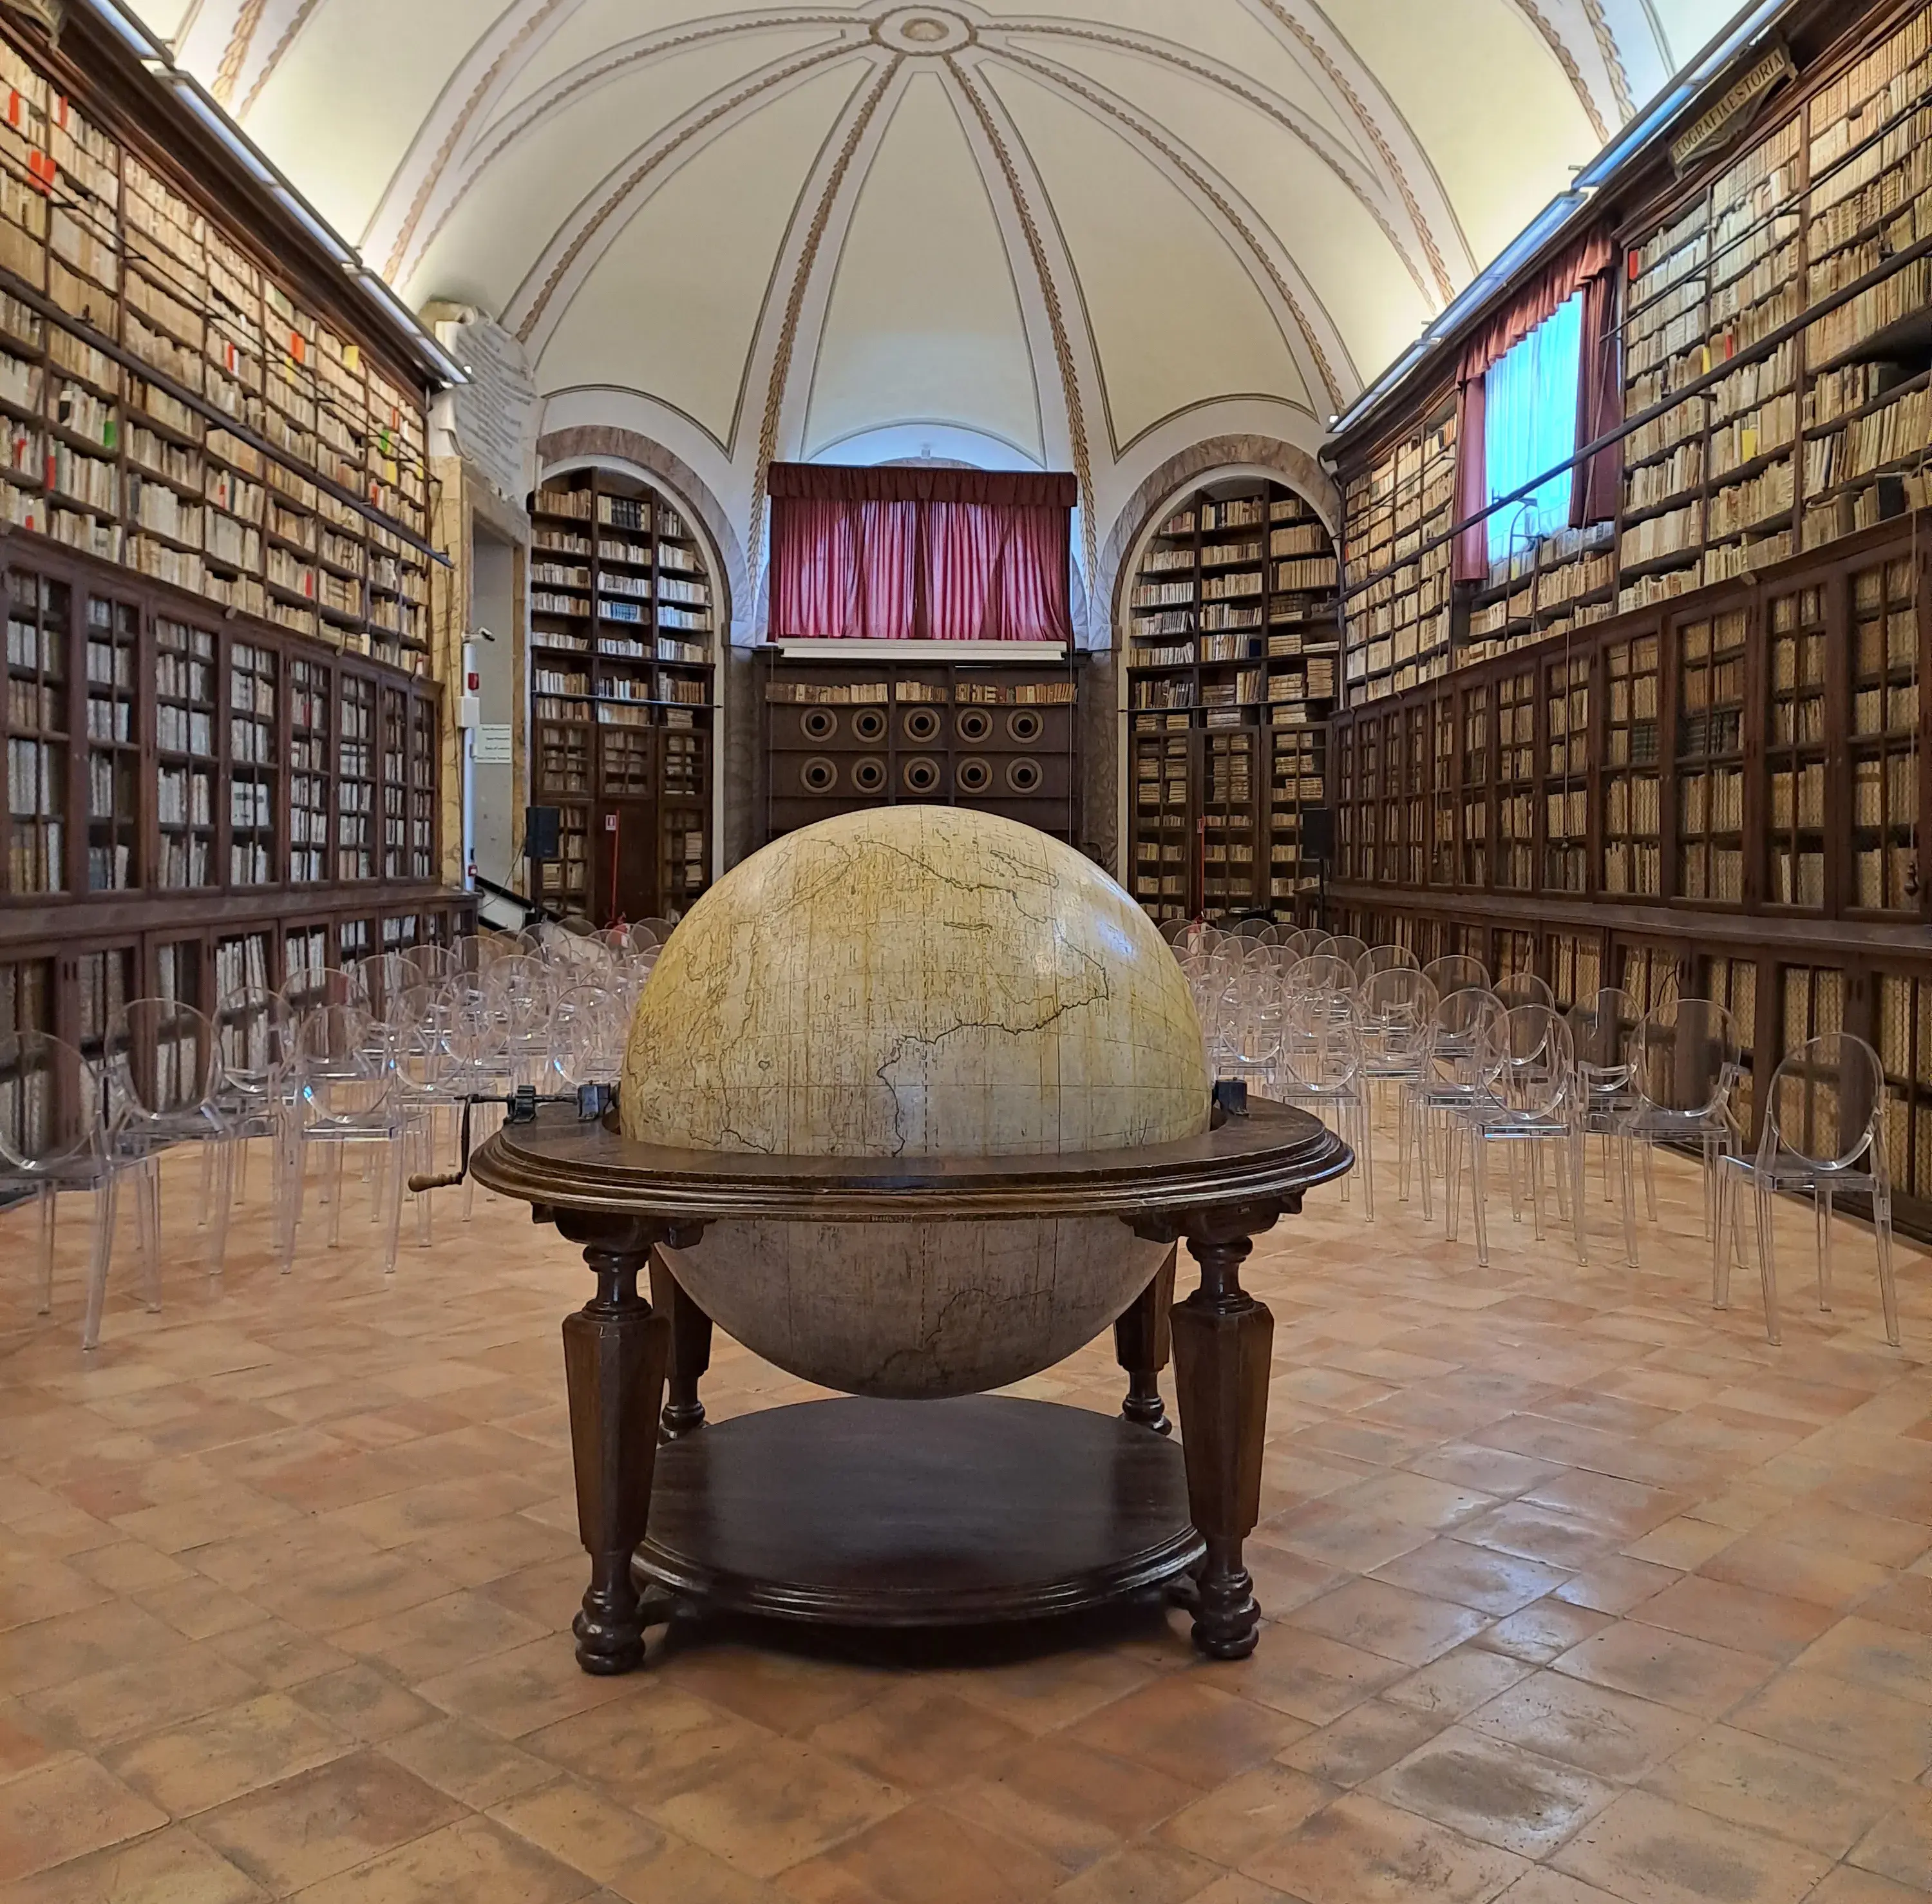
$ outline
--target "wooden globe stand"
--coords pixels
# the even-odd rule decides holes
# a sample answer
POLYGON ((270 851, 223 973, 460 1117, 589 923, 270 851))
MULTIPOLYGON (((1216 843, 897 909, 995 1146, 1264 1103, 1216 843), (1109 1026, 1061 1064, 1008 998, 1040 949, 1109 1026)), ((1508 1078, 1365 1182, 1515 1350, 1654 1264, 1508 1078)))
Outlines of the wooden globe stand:
POLYGON ((849 1626, 940 1626, 1038 1617, 1108 1605, 1192 1575, 1195 1642, 1215 1657, 1243 1657, 1255 1647, 1260 1622, 1241 1545, 1257 1522, 1274 1320, 1239 1281, 1253 1239, 1353 1162, 1347 1146, 1302 1111, 1255 1100, 1197 1139, 1083 1155, 994 1158, 812 1158, 686 1152, 638 1143, 557 1106, 498 1131, 475 1156, 476 1176, 582 1246, 598 1291, 562 1324, 576 1491, 592 1579, 574 1624, 578 1662, 590 1673, 626 1673, 642 1662, 644 1632, 680 1604, 849 1626), (712 1326, 656 1251, 694 1245, 706 1224, 734 1219, 966 1222, 1022 1217, 1116 1218, 1144 1241, 1185 1245, 1200 1271, 1198 1288, 1173 1304, 1174 1254, 1114 1327, 1130 1388, 1121 1416, 999 1395, 900 1402, 838 1398, 754 1413, 707 1426, 698 1386, 708 1365, 712 1326), (1158 1379, 1172 1345, 1184 1446, 1168 1440, 1158 1379))

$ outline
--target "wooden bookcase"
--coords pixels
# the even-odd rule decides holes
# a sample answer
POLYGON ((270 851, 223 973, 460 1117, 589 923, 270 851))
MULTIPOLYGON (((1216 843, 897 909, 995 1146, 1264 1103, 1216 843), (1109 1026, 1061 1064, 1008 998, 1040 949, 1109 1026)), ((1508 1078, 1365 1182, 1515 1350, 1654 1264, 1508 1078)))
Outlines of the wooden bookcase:
POLYGON ((0 137, 0 520, 242 613, 426 675, 428 663, 425 392, 419 380, 388 362, 312 301, 224 211, 218 193, 192 179, 154 131, 130 123, 120 102, 94 100, 76 67, 10 28, 0 28, 0 82, 10 98, 0 137))
POLYGON ((1423 548, 1452 524, 1454 404, 1441 387, 1425 390, 1366 443, 1342 446, 1347 578, 1344 672, 1349 704, 1358 707, 1488 660, 1775 565, 1932 501, 1932 257, 1918 250, 1932 243, 1932 8, 1898 5, 1846 10, 1862 16, 1834 44, 1808 26, 1804 69, 1747 137, 1682 181, 1650 176, 1605 199, 1621 252, 1619 325, 1626 417, 1667 407, 1624 438, 1617 518, 1546 539, 1494 566, 1483 587, 1450 590, 1448 548, 1423 548), (1834 310, 1806 314, 1896 260, 1896 267, 1834 310), (1762 344, 1770 353, 1722 375, 1726 363, 1762 344), (1708 387, 1671 405, 1672 394, 1714 375, 1708 387), (1417 614, 1432 617, 1407 653, 1417 614))
POLYGON ((440 689, 410 673, 237 616, 95 559, 16 535, 0 547, 0 603, 7 621, 4 730, 9 788, 8 855, 0 885, 0 1026, 98 1037, 112 1001, 157 993, 209 1007, 237 982, 280 982, 290 972, 470 929, 474 902, 440 885, 437 791, 440 689))
POLYGON ((1338 653, 1334 546, 1326 528, 1305 499, 1280 483, 1240 478, 1210 484, 1174 506, 1157 526, 1129 587, 1126 602, 1128 835, 1126 858, 1131 890, 1156 919, 1286 911, 1318 880, 1311 856, 1304 851, 1304 815, 1325 805, 1328 713, 1334 704, 1338 653))
POLYGON ((1081 839, 1078 705, 1082 665, 1074 650, 1059 662, 901 659, 868 653, 849 659, 790 657, 778 646, 762 650, 764 782, 760 845, 820 820, 851 810, 900 803, 944 803, 1001 815, 1078 845, 1081 839))
POLYGON ((1450 664, 1450 551, 1448 545, 1424 553, 1422 545, 1446 532, 1454 520, 1456 443, 1456 410, 1451 402, 1435 405, 1419 423, 1396 433, 1344 485, 1346 581, 1351 590, 1369 584, 1350 599, 1346 669, 1346 698, 1354 704, 1440 677, 1450 664))
POLYGON ((680 916, 707 887, 711 875, 720 606, 700 543, 676 506, 647 485, 599 470, 550 478, 530 500, 534 535, 530 560, 531 782, 534 803, 560 809, 561 859, 541 865, 537 896, 554 907, 600 920, 680 916))
POLYGON ((1403 698, 1337 713, 1338 862, 1329 923, 1376 940, 1399 937, 1423 957, 1467 950, 1505 969, 1537 969, 1567 1002, 1610 983, 1648 996, 1664 984, 1730 1003, 1760 1070, 1812 1031, 1852 1030, 1873 1041, 1887 1065, 1891 1166, 1922 1231, 1932 1230, 1932 1035, 1912 1014, 1932 1007, 1932 777, 1922 765, 1931 734, 1922 689, 1932 666, 1932 519, 1915 514, 1534 648, 1492 658, 1403 698), (1410 766, 1424 749, 1434 823, 1426 854, 1403 851, 1415 822, 1410 766))

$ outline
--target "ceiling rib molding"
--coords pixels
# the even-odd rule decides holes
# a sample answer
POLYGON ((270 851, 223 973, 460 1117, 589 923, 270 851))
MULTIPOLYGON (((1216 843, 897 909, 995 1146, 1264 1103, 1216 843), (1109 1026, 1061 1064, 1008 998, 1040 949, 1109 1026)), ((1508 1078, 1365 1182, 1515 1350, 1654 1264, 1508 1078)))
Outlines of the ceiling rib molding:
POLYGON ((1219 230, 1270 307, 1306 386, 1319 383, 1337 412, 1360 386, 1360 377, 1333 319, 1286 252, 1264 242, 1264 221, 1204 159, 1150 123, 1120 97, 1068 68, 1009 47, 1000 56, 1006 62, 1064 92, 1126 134, 1219 230), (1328 353, 1339 353, 1351 382, 1346 386, 1328 353), (1320 326, 1310 316, 1308 305, 1321 314, 1320 326))
MULTIPOLYGON (((1098 552, 1094 474, 1082 392, 1081 366, 1076 359, 1056 273, 1014 154, 1024 147, 1001 107, 997 110, 956 55, 947 54, 945 62, 995 158, 1018 218, 1048 317, 1063 396, 1071 453, 1081 498, 1087 574, 1091 575, 1098 552)), ((1096 387, 1100 382, 1097 352, 1090 334, 1085 338, 1088 361, 1096 387)), ((1070 283, 1076 281, 1070 258, 1061 250, 1058 263, 1070 283)), ((1029 158, 1027 168, 1033 188, 1040 186, 1029 158)))
POLYGON ((1387 198, 1396 197, 1392 182, 1375 180, 1360 170, 1355 156, 1279 94, 1204 54, 1196 53, 1154 36, 1120 29, 1091 27, 1044 19, 1003 21, 999 29, 982 35, 983 44, 1010 54, 1013 36, 1064 38, 1130 53, 1162 65, 1241 101, 1289 133, 1322 161, 1375 220, 1432 311, 1443 308, 1444 298, 1425 275, 1429 248, 1422 230, 1414 227, 1406 241, 1390 217, 1387 198))
POLYGON ((1401 131, 1414 166, 1432 189, 1438 215, 1461 252, 1460 263, 1467 278, 1479 267, 1454 208, 1424 149, 1402 115, 1318 9, 1317 14, 1336 47, 1332 50, 1280 0, 1246 0, 1252 9, 1315 60, 1333 91, 1370 139, 1427 251, 1431 270, 1445 303, 1454 296, 1460 284, 1445 261, 1435 228, 1383 124, 1364 99, 1364 92, 1373 93, 1388 119, 1401 131))
POLYGON ((904 56, 896 53, 883 66, 849 119, 844 136, 818 192, 814 209, 798 248, 790 286, 772 349, 753 476, 748 546, 755 552, 760 547, 768 466, 776 452, 802 315, 828 224, 845 185, 853 161, 884 100, 905 65, 904 56))
POLYGON ((1576 59, 1556 26, 1533 0, 1512 0, 1516 8, 1534 29, 1563 71, 1583 110, 1600 143, 1607 144, 1612 134, 1576 59))
POLYGON ((670 161, 682 161, 728 130, 775 89, 794 84, 832 63, 854 58, 854 48, 842 41, 772 62, 726 91, 714 94, 675 121, 604 177, 560 227, 509 302, 505 320, 536 359, 556 320, 545 322, 554 306, 559 317, 624 222, 617 215, 632 204, 639 188, 662 172, 670 161))
MULTIPOLYGON (((790 26, 850 26, 850 21, 821 10, 786 9, 765 11, 700 26, 683 26, 639 37, 608 53, 583 62, 500 121, 472 120, 476 132, 454 181, 440 191, 436 188, 448 180, 449 149, 438 152, 438 177, 426 182, 416 194, 425 213, 412 212, 417 229, 430 206, 435 215, 404 263, 385 269, 394 281, 406 284, 448 221, 490 166, 523 138, 538 128, 572 98, 610 78, 625 68, 717 40, 790 26)), ((831 47, 856 52, 869 43, 864 35, 848 32, 831 47)), ((400 171, 389 195, 398 195, 404 176, 400 171)), ((815 47, 808 51, 819 55, 828 49, 815 47)))
POLYGON ((500 17, 493 30, 476 43, 401 159, 365 229, 364 245, 370 252, 387 244, 382 273, 392 281, 400 281, 410 243, 464 136, 483 114, 491 95, 507 86, 546 26, 554 23, 560 8, 574 11, 580 0, 538 0, 533 9, 514 7, 500 17), (460 94, 461 102, 452 113, 442 111, 443 102, 460 94), (422 155, 440 128, 440 142, 425 161, 422 155), (411 179, 417 182, 406 204, 398 206, 411 179))
POLYGON ((1618 122, 1627 121, 1636 113, 1636 105, 1630 86, 1628 71, 1613 31, 1605 14, 1600 0, 1581 0, 1610 80, 1618 122))

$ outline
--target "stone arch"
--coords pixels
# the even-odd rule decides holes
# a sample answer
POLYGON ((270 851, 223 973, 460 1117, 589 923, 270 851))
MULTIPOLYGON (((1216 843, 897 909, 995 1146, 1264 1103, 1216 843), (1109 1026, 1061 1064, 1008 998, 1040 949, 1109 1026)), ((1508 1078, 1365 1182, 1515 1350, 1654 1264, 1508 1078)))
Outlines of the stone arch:
POLYGON ((696 515, 718 559, 727 593, 726 613, 720 617, 720 636, 727 645, 736 617, 752 613, 754 597, 743 547, 724 509, 710 487, 684 460, 652 439, 627 428, 608 425, 578 425, 564 428, 540 437, 537 446, 540 473, 564 464, 592 460, 622 461, 658 480, 696 515))
POLYGON ((1342 497, 1336 484, 1310 452, 1279 439, 1246 434, 1210 437, 1170 458, 1148 474, 1118 513, 1102 552, 1090 598, 1096 611, 1107 614, 1107 648, 1118 647, 1120 620, 1118 595, 1125 578, 1126 561, 1154 515, 1178 494, 1214 472, 1259 470, 1291 485, 1313 506, 1333 536, 1340 535, 1342 497))

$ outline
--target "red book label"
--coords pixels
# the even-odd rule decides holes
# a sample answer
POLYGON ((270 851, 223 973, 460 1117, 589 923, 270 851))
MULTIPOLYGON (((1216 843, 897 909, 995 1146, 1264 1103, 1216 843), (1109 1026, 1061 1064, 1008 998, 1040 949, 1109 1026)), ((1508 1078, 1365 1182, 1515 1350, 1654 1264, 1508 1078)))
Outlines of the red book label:
POLYGON ((1641 275, 1641 254, 1638 250, 1632 249, 1628 254, 1627 264, 1628 275, 1630 280, 1634 282, 1641 275))

